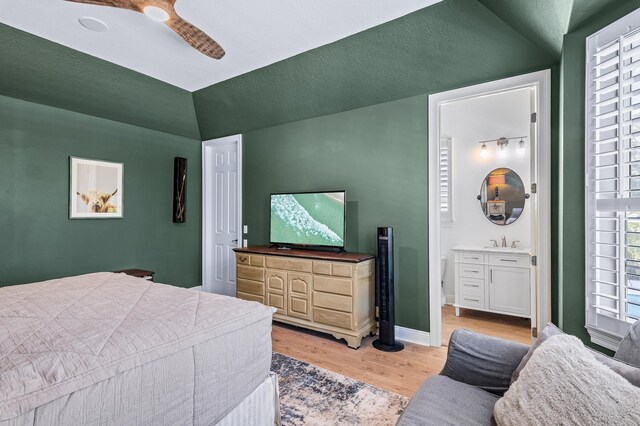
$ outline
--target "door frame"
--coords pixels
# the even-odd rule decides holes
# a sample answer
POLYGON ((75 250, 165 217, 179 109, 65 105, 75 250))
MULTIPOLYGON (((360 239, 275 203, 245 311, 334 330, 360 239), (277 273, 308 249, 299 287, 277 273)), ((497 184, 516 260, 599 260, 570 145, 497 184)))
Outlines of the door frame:
POLYGON ((213 148, 225 145, 236 144, 238 157, 237 162, 238 166, 237 175, 237 224, 238 246, 242 246, 243 237, 242 206, 242 134, 208 140, 202 142, 202 289, 207 292, 212 292, 211 284, 215 265, 213 257, 212 239, 212 235, 209 231, 213 228, 213 209, 216 198, 216 188, 211 171, 213 168, 212 159, 209 154, 213 151, 213 148))
POLYGON ((535 168, 531 170, 533 182, 537 183, 537 193, 532 195, 531 200, 534 214, 533 227, 532 256, 537 256, 537 266, 533 266, 531 270, 536 283, 535 326, 539 332, 551 319, 551 224, 550 206, 551 176, 551 70, 540 71, 490 82, 434 94, 429 96, 429 134, 428 138, 429 150, 428 162, 429 178, 428 192, 429 240, 429 284, 430 338, 431 346, 440 346, 442 337, 441 280, 440 262, 441 250, 441 235, 440 200, 438 188, 440 184, 439 169, 437 163, 440 137, 440 116, 441 106, 451 102, 505 92, 520 88, 535 87, 537 96, 537 140, 532 149, 532 159, 537 160, 535 168))

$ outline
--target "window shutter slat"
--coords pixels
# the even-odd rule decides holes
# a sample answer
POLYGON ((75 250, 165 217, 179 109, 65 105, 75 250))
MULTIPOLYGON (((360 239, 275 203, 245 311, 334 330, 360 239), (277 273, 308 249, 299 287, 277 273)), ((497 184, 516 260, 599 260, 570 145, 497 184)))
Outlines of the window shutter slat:
POLYGON ((452 175, 451 166, 451 150, 452 148, 451 139, 444 139, 440 141, 440 162, 439 166, 440 188, 440 204, 441 220, 444 222, 452 222, 452 209, 451 205, 452 201, 451 192, 451 179, 452 175))

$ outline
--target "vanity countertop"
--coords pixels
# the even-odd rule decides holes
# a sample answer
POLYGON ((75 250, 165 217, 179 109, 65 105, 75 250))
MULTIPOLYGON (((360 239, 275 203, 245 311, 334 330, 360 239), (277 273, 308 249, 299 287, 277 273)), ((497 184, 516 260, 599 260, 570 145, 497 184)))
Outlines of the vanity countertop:
POLYGON ((497 247, 492 247, 470 246, 460 245, 452 248, 451 251, 465 251, 480 252, 493 253, 516 254, 523 254, 530 255, 530 249, 526 248, 497 247))

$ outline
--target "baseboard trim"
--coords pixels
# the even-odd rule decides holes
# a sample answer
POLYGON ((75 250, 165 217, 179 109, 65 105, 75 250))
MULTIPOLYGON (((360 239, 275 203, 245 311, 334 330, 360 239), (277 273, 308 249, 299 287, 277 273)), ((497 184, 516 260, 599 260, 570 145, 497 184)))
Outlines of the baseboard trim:
POLYGON ((188 288, 191 290, 202 291, 203 289, 203 287, 201 286, 196 286, 188 288))
POLYGON ((431 340, 430 333, 425 331, 417 330, 399 326, 395 326, 395 336, 398 340, 406 342, 413 343, 425 346, 431 346, 431 340))

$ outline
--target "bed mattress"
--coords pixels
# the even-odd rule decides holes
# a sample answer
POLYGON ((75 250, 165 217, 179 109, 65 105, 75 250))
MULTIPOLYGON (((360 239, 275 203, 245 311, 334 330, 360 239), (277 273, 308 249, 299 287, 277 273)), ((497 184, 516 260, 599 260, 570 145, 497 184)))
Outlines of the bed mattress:
POLYGON ((271 358, 271 325, 272 309, 257 303, 154 283, 122 274, 97 273, 24 285, 0 288, 0 424, 215 424, 226 416, 268 378, 271 358))

